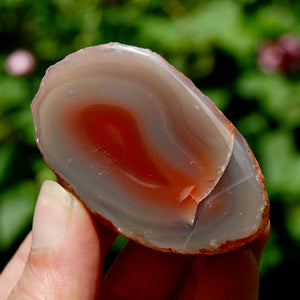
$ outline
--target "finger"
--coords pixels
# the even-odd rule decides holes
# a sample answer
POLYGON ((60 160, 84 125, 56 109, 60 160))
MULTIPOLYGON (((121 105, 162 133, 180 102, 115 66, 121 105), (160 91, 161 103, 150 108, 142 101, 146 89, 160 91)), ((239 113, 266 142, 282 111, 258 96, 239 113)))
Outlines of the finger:
POLYGON ((208 257, 209 256, 201 255, 194 255, 192 263, 187 274, 184 278, 181 284, 181 288, 174 299, 179 300, 188 300, 195 299, 195 294, 197 282, 197 279, 200 271, 205 261, 208 257))
POLYGON ((192 257, 186 256, 159 252, 140 245, 133 242, 129 242, 119 256, 108 273, 104 281, 102 298, 103 300, 126 299, 141 299, 145 300, 152 299, 160 300, 165 299, 174 299, 176 294, 180 288, 180 284, 188 269, 192 257))
POLYGON ((249 247, 245 246, 234 251, 219 255, 216 255, 208 257, 203 264, 196 277, 195 295, 195 299, 216 300, 241 300, 239 299, 248 300, 254 300, 258 299, 258 267, 256 259, 252 251, 249 247))
POLYGON ((227 254, 212 256, 195 256, 192 266, 181 291, 176 299, 180 300, 195 299, 195 294, 200 299, 233 299, 257 299, 258 287, 258 270, 257 266, 266 244, 270 233, 270 225, 269 223, 264 232, 258 238, 242 248, 227 254))
POLYGON ((12 289, 17 283, 22 273, 25 266, 30 249, 31 241, 31 233, 27 235, 27 236, 15 254, 7 265, 2 272, 0 276, 0 300, 7 299, 12 289))
POLYGON ((37 203, 33 222, 31 250, 22 275, 20 279, 8 299, 94 299, 99 292, 99 285, 101 276, 100 263, 101 259, 99 238, 93 221, 86 209, 82 204, 57 184, 48 180, 43 185, 37 203))

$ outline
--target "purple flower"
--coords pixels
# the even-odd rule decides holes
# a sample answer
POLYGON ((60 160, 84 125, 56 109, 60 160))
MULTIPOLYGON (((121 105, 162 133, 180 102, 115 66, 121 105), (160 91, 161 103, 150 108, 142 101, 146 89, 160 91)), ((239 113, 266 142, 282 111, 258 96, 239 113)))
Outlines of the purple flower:
POLYGON ((298 38, 294 36, 290 35, 284 35, 273 41, 269 40, 262 43, 258 50, 257 62, 262 71, 269 72, 275 72, 292 73, 300 70, 300 42, 298 38))

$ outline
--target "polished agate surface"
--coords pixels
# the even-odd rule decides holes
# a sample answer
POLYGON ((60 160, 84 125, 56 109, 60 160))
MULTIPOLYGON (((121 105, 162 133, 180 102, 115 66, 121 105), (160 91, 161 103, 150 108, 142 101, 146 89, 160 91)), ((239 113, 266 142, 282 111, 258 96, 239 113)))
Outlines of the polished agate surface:
POLYGON ((258 165, 244 138, 216 107, 211 100, 199 91, 192 82, 157 54, 145 49, 113 43, 83 49, 72 54, 48 69, 32 105, 37 144, 46 162, 55 173, 62 185, 84 202, 92 213, 119 233, 147 246, 160 250, 188 254, 213 254, 232 250, 252 240, 262 232, 268 220, 268 199, 264 187, 264 180, 258 165))

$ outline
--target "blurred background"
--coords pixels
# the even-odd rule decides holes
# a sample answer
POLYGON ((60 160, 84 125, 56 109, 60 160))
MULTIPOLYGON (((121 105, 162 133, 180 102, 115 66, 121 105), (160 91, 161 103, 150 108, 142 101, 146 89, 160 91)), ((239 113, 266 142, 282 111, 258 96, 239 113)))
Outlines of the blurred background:
POLYGON ((299 278, 297 272, 300 266, 300 82, 300 1, 284 0, 263 1, 251 0, 101 0, 43 0, 0 0, 0 246, 0 271, 31 227, 34 206, 41 183, 46 179, 55 179, 44 163, 35 144, 30 104, 37 90, 42 77, 48 67, 68 54, 83 47, 114 41, 149 48, 159 53, 192 80, 206 94, 212 99, 247 139, 259 162, 266 178, 266 184, 271 202, 272 233, 260 266, 261 279, 260 300, 295 297, 298 293, 299 278))

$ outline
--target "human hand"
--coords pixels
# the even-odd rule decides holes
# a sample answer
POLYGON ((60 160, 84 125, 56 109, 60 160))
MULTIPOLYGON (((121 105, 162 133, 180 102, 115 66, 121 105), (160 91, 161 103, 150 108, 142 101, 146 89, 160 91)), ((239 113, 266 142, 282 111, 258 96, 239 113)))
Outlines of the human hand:
POLYGON ((92 217, 83 204, 54 182, 46 181, 42 187, 36 206, 32 232, 26 238, 14 256, 0 275, 0 300, 7 299, 59 299, 144 300, 161 300, 170 299, 179 300, 210 299, 253 300, 258 298, 258 264, 270 232, 270 225, 259 238, 249 244, 234 251, 219 255, 207 256, 193 256, 164 253, 147 248, 131 241, 126 246, 113 265, 103 280, 102 276, 103 258, 111 246, 116 236, 111 230, 101 225, 96 225, 92 217))

